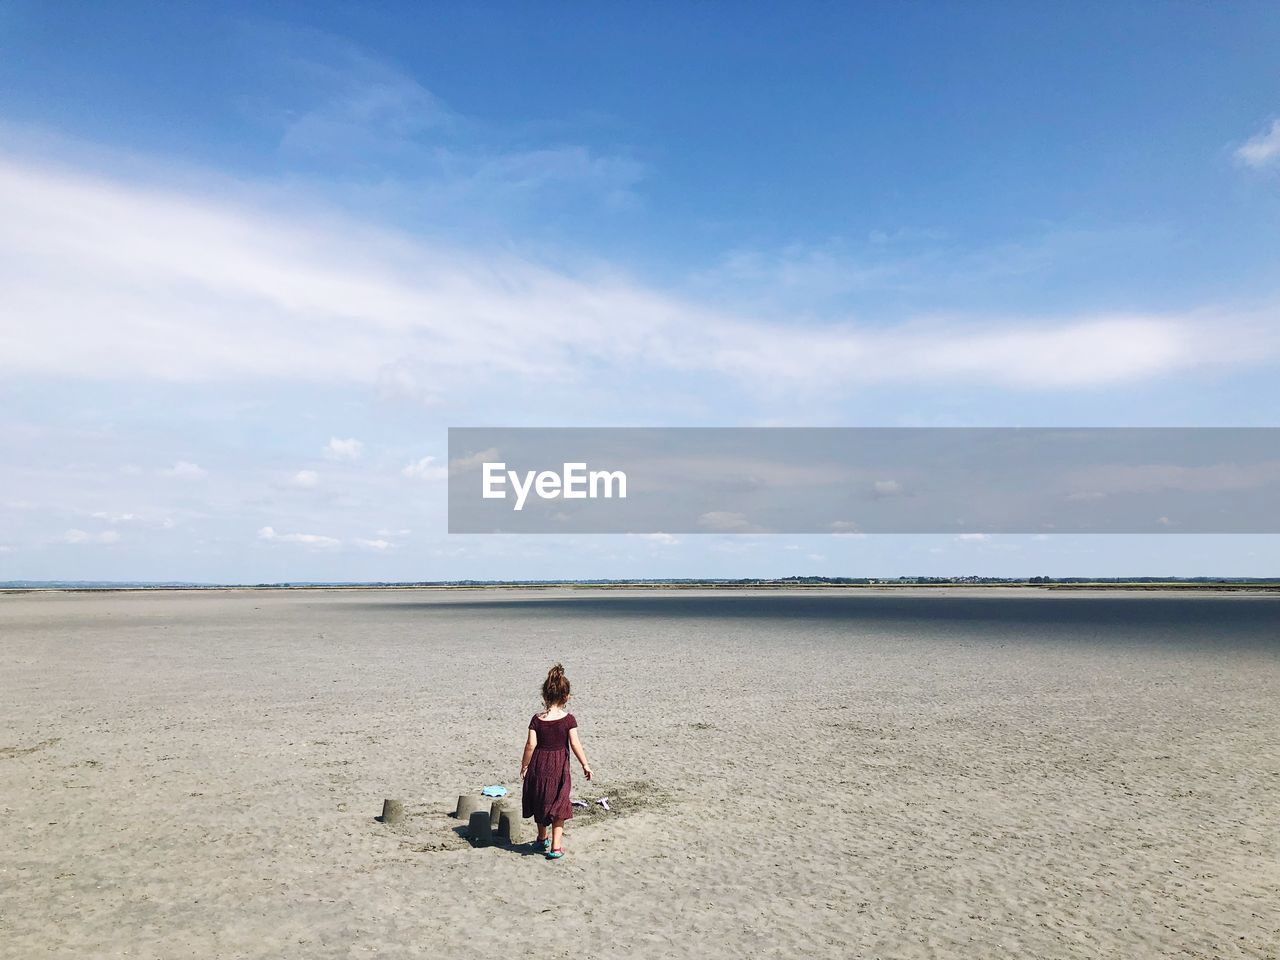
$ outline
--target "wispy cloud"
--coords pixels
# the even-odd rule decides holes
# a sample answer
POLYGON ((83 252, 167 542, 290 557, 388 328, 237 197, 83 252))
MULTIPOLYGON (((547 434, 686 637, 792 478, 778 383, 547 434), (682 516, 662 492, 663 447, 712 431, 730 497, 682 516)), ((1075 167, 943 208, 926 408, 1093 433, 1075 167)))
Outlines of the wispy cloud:
POLYGON ((176 523, 172 517, 164 516, 157 516, 154 512, 146 515, 130 512, 92 511, 88 515, 94 519, 108 523, 114 526, 126 525, 134 528, 171 530, 175 528, 176 523))
POLYGON ((1253 168, 1262 168, 1280 161, 1280 118, 1271 122, 1269 126, 1239 146, 1233 154, 1240 163, 1253 168))
POLYGON ((715 532, 730 532, 735 533, 756 531, 759 529, 743 514, 739 512, 723 511, 713 511, 702 514, 698 519, 698 526, 708 531, 715 532))
POLYGON ((140 520, 139 515, 132 513, 114 513, 102 511, 96 511, 91 514, 93 518, 105 521, 114 524, 125 523, 140 520))
POLYGON ((160 471, 164 476, 181 480, 198 480, 206 477, 209 473, 197 464, 189 461, 179 460, 170 467, 160 471))
POLYGON ((113 544, 120 541, 120 534, 113 530, 97 532, 89 532, 76 528, 66 530, 62 538, 63 542, 70 544, 113 544))
POLYGON ((258 539, 269 542, 288 543, 300 544, 320 548, 335 548, 341 546, 341 539, 323 535, 304 533, 277 533, 272 526, 264 526, 258 530, 258 539))
POLYGON ((309 92, 313 102, 285 120, 278 147, 286 154, 330 157, 363 162, 386 161, 426 145, 425 141, 456 131, 462 122, 444 103, 405 72, 384 61, 377 60, 340 41, 329 39, 321 50, 314 46, 317 35, 311 34, 312 49, 303 56, 290 58, 298 77, 309 82, 294 88, 309 92))
POLYGON ((456 475, 463 474, 476 469, 486 462, 501 460, 502 456, 496 448, 491 447, 483 450, 453 459, 449 462, 447 470, 450 475, 456 475))
POLYGON ((692 292, 746 309, 763 310, 774 316, 828 317, 864 313, 874 322, 896 321, 942 310, 954 312, 990 304, 993 288, 1000 291, 1000 303, 1029 303, 1032 310, 1055 304, 1064 316, 1074 303, 1091 304, 1099 301, 1098 280, 1106 280, 1117 258, 1124 257, 1134 269, 1152 258, 1164 262, 1176 240, 1167 227, 1141 223, 1118 223, 1088 227, 1053 222, 983 242, 929 230, 897 229, 891 242, 878 234, 865 241, 836 237, 817 243, 790 243, 777 247, 734 249, 709 268, 695 270, 688 279, 692 292))
POLYGON ((663 533, 644 534, 639 535, 640 539, 661 546, 675 546, 680 543, 680 539, 670 534, 663 533))
POLYGON ((313 31, 267 31, 258 35, 262 50, 286 76, 284 86, 297 101, 290 110, 267 117, 280 123, 278 153, 295 168, 323 170, 328 178, 377 183, 377 190, 397 192, 406 203, 429 201, 437 216, 446 205, 494 208, 553 198, 560 203, 588 198, 610 206, 627 206, 635 201, 633 189, 645 176, 645 165, 623 153, 610 153, 572 142, 528 146, 512 143, 513 131, 495 128, 455 111, 402 66, 373 56, 347 41, 313 31))
POLYGON ((1066 471, 1061 480, 1064 487, 1071 492, 1065 497, 1069 500, 1098 500, 1114 494, 1146 494, 1170 490, 1198 493, 1235 492, 1259 489, 1280 483, 1280 462, 1265 461, 1253 464, 1219 463, 1202 466, 1186 466, 1160 463, 1142 464, 1105 464, 1066 471))
POLYGON ((1259 317, 1209 311, 1170 315, 1106 314, 1050 323, 1034 317, 938 319, 881 327, 845 322, 781 324, 726 313, 610 275, 581 278, 505 254, 476 254, 425 243, 361 223, 300 214, 286 218, 236 203, 0 160, 0 277, 7 289, 0 327, 9 339, 0 366, 5 374, 93 380, 145 378, 174 382, 263 378, 376 387, 390 370, 407 370, 440 393, 473 398, 503 378, 532 383, 577 382, 587 370, 603 376, 727 377, 747 388, 767 382, 845 391, 879 382, 970 382, 1020 389, 1065 389, 1131 382, 1212 365, 1274 359, 1277 336, 1259 317))

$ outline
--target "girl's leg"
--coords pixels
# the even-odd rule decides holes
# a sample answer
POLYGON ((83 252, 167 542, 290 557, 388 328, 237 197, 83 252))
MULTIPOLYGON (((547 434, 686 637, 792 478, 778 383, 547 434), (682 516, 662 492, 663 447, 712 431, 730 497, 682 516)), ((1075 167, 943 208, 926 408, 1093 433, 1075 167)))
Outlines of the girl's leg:
POLYGON ((546 824, 538 823, 537 842, 541 843, 547 839, 548 827, 546 824))
POLYGON ((552 826, 552 840, 551 845, 553 849, 562 849, 563 843, 563 833, 565 820, 561 819, 554 819, 552 826))

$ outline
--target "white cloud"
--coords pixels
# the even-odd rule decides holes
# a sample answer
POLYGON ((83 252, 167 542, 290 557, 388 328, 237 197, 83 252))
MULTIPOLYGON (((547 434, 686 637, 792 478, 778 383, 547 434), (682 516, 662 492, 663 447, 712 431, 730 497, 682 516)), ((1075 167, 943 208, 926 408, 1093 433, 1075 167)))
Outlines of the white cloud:
POLYGON ((602 269, 585 278, 492 251, 471 254, 303 209, 268 211, 268 202, 142 186, 0 158, 0 279, 6 290, 0 374, 89 380, 136 379, 183 382, 247 379, 291 380, 377 389, 387 381, 408 378, 415 393, 454 397, 508 380, 537 385, 580 382, 585 371, 601 377, 669 374, 702 384, 709 373, 728 377, 753 390, 765 383, 843 390, 878 382, 969 382, 1021 389, 1064 389, 1130 382, 1218 364, 1274 359, 1280 339, 1268 316, 1194 313, 1087 316, 1053 322, 1034 317, 956 318, 896 325, 766 322, 662 293, 602 269))
POLYGON ((292 485, 303 488, 313 488, 317 486, 319 482, 319 474, 315 471, 303 469, 297 472, 290 481, 292 485))
POLYGON ((93 518, 105 521, 114 524, 136 521, 140 519, 138 515, 131 513, 114 513, 99 511, 91 514, 93 518))
POLYGON ((358 460, 363 454, 364 444, 360 440, 353 438, 341 439, 333 436, 329 441, 324 451, 325 456, 330 459, 352 461, 358 460))
POLYGON ((207 471, 196 464, 185 460, 178 460, 173 466, 162 471, 163 476, 184 480, 198 480, 207 476, 207 471))
POLYGON ((954 538, 961 542, 987 542, 991 540, 991 535, 983 533, 961 533, 954 538))
POLYGON ((680 539, 668 533, 656 532, 658 533, 640 534, 640 538, 651 543, 664 546, 672 546, 680 544, 680 539))
POLYGON ((867 534, 860 530, 858 524, 851 520, 834 520, 831 525, 831 535, 853 540, 863 540, 867 539, 867 534))
POLYGON ((1235 156, 1238 161, 1253 168, 1261 168, 1280 160, 1280 118, 1271 122, 1269 127, 1254 136, 1236 149, 1235 156))
MULTIPOLYGON (((761 327, 735 341, 712 346, 714 365, 724 371, 766 380, 781 378, 795 382, 837 383, 842 371, 849 380, 870 383, 899 381, 946 382, 980 382, 1021 389, 1064 389, 1102 386, 1155 377, 1211 364, 1246 360, 1246 349, 1210 329, 1210 317, 1117 315, 1048 324, 1031 319, 978 323, 964 321, 915 323, 879 330, 829 326, 785 330, 761 327)), ((1275 356, 1278 338, 1259 323, 1260 355, 1275 356)), ((1223 325, 1243 332, 1250 325, 1237 318, 1222 318, 1223 325)))
POLYGON ((149 516, 127 512, 95 511, 87 515, 94 519, 108 523, 114 526, 125 524, 130 525, 139 525, 150 528, 171 529, 176 525, 172 518, 149 516))
POLYGON ((721 532, 745 532, 755 529, 743 513, 724 511, 712 511, 703 514, 699 517, 697 522, 699 526, 709 530, 721 532))
POLYGON ((384 539, 366 539, 358 538, 354 540, 357 545, 369 549, 379 551, 384 551, 392 547, 392 543, 384 539))
POLYGON ((902 486, 898 481, 891 479, 884 479, 873 482, 873 492, 876 497, 890 497, 898 495, 902 492, 902 486))
POLYGON ((269 542, 292 543, 302 544, 320 548, 333 548, 341 545, 341 540, 324 535, 301 533, 277 533, 272 526, 264 526, 258 530, 258 539, 269 542))
POLYGON ((375 392, 379 400, 391 402, 404 401, 429 406, 437 405, 442 399, 438 385, 434 385, 432 374, 424 365, 409 359, 402 358, 384 365, 378 372, 375 384, 375 392))
POLYGON ((412 533, 412 530, 407 528, 395 529, 384 528, 376 531, 377 537, 402 537, 407 536, 412 533))
POLYGON ((116 531, 111 530, 94 533, 87 532, 83 530, 74 528, 66 531, 62 538, 63 542, 70 544, 112 544, 120 541, 120 535, 116 531))
POLYGON ((405 466, 401 472, 404 477, 422 480, 441 480, 447 478, 449 472, 447 468, 436 464, 436 459, 431 456, 426 456, 405 466))
POLYGON ((1280 484, 1280 461, 1269 460, 1246 464, 1228 462, 1197 466, 1158 463, 1140 464, 1103 464, 1080 467, 1064 472, 1060 478, 1062 485, 1070 491, 1064 495, 1067 501, 1096 501, 1114 495, 1154 493, 1173 490, 1194 493, 1217 493, 1255 490, 1280 484))
POLYGON ((496 448, 491 447, 469 455, 451 460, 448 465, 448 472, 452 475, 458 475, 479 467, 486 462, 495 462, 501 460, 501 455, 496 448))

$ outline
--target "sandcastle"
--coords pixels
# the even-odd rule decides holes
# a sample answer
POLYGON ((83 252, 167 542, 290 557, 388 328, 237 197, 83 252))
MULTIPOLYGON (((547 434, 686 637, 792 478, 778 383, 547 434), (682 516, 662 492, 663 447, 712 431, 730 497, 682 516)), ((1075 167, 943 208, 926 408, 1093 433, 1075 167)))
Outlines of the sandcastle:
POLYGON ((487 806, 490 802, 488 798, 473 794, 459 795, 454 815, 460 820, 469 820, 471 814, 487 806))
POLYGON ((489 812, 484 810, 476 810, 470 814, 467 832, 468 838, 474 846, 483 847, 491 845, 493 836, 491 825, 491 816, 489 812))
POLYGON ((527 833, 518 802, 510 796, 496 799, 469 794, 459 796, 454 816, 467 821, 466 836, 477 847, 489 846, 496 842, 514 845, 525 842, 527 833))
POLYGON ((499 832, 499 837, 511 845, 527 842, 530 836, 527 822, 520 815, 520 811, 513 809, 505 809, 500 813, 499 832))
POLYGON ((392 799, 385 799, 384 801, 382 813, 379 819, 384 823, 390 825, 397 825, 403 822, 404 816, 403 804, 400 800, 392 799))
MULTIPOLYGON (((465 822, 466 826, 458 832, 476 847, 488 847, 496 844, 514 846, 529 842, 533 838, 530 823, 523 818, 520 800, 510 795, 494 798, 480 794, 461 794, 458 798, 452 817, 465 822)), ((385 824, 403 829, 407 815, 402 800, 385 798, 381 816, 375 818, 385 824)), ((608 798, 598 798, 590 807, 598 806, 609 812, 608 798)), ((588 801, 574 800, 575 807, 588 807, 588 801)))

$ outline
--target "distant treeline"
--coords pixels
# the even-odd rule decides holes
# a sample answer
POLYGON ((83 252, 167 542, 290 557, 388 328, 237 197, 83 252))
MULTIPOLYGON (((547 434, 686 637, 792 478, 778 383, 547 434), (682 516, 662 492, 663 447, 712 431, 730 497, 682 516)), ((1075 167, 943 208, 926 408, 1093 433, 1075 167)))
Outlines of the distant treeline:
POLYGON ((0 590, 52 589, 57 590, 270 589, 367 588, 397 589, 402 588, 594 587, 720 587, 735 588, 796 586, 1005 585, 1063 586, 1080 585, 1119 586, 1280 586, 1280 578, 1238 577, 1022 577, 959 576, 955 577, 908 576, 893 578, 792 576, 777 578, 671 578, 637 579, 392 581, 384 582, 313 582, 231 583, 84 581, 42 581, 26 580, 0 581, 0 590))

